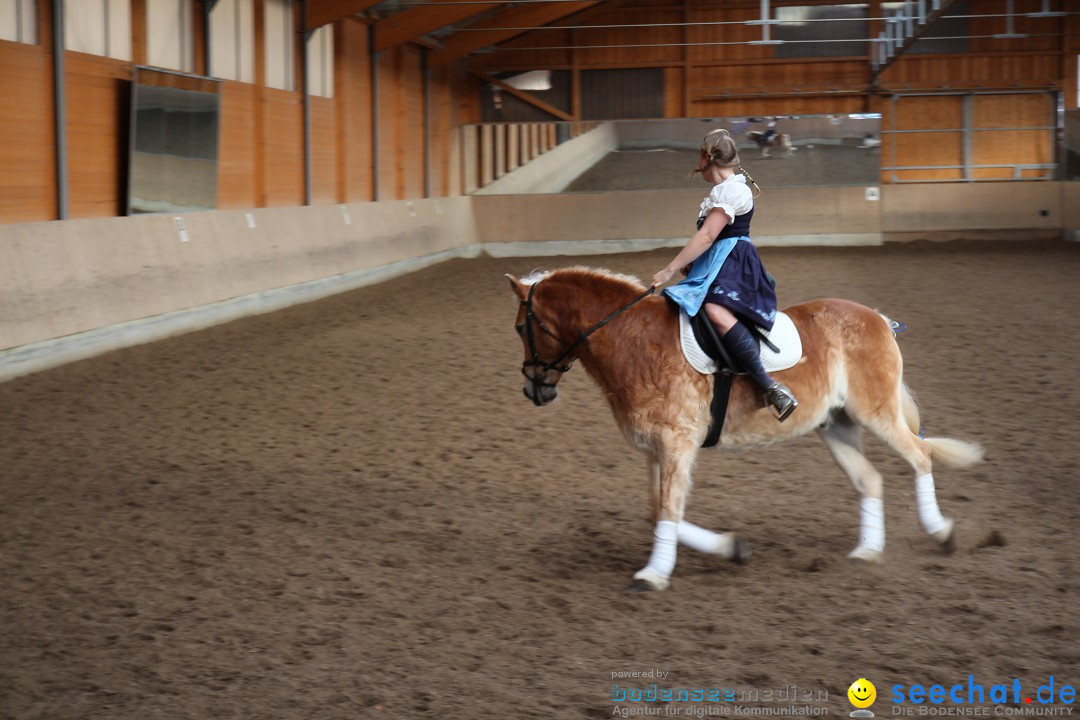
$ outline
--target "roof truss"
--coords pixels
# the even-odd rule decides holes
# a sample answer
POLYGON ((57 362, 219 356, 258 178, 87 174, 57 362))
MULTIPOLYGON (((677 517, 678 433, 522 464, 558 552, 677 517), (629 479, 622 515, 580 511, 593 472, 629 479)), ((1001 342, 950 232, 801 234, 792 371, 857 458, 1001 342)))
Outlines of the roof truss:
POLYGON ((475 23, 466 31, 456 33, 448 38, 443 47, 432 50, 428 55, 429 67, 437 67, 458 60, 477 50, 506 41, 528 31, 512 29, 534 27, 549 24, 598 4, 600 0, 583 0, 578 2, 541 3, 515 6, 500 11, 475 23))

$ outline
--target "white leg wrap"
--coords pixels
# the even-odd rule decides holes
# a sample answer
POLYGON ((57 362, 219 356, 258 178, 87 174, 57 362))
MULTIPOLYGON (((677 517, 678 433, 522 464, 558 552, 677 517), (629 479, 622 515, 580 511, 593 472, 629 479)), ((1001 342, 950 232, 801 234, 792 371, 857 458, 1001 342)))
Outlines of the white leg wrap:
POLYGON ((858 548, 878 552, 883 551, 885 543, 883 505, 882 499, 863 497, 860 503, 861 518, 858 548))
POLYGON ((669 521, 658 521, 654 531, 654 544, 648 564, 641 572, 646 573, 650 572, 666 580, 670 577, 675 567, 677 551, 678 527, 676 523, 669 521))
POLYGON ((680 521, 677 530, 678 541, 690 548, 703 553, 718 554, 730 558, 734 553, 734 537, 729 533, 718 534, 685 521, 680 521))
POLYGON ((947 522, 941 513, 936 499, 935 486, 932 473, 928 473, 915 478, 918 516, 920 523, 925 532, 932 535, 946 528, 947 522))

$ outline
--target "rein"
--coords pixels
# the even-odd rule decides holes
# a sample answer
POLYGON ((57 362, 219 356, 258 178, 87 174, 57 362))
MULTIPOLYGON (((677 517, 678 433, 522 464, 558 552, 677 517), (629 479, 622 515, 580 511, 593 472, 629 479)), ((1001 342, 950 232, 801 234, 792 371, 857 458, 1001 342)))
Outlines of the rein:
MULTIPOLYGON (((626 305, 612 313, 588 329, 581 332, 576 340, 567 347, 555 360, 548 362, 541 360, 536 346, 533 328, 534 323, 545 333, 555 339, 559 339, 536 315, 533 308, 533 297, 539 281, 530 286, 527 300, 520 301, 526 312, 525 332, 532 358, 523 362, 522 374, 530 367, 540 367, 545 373, 553 369, 565 374, 572 368, 569 364, 560 364, 587 340, 589 336, 654 292, 654 288, 650 288, 626 305)), ((536 382, 538 378, 529 378, 536 382)))

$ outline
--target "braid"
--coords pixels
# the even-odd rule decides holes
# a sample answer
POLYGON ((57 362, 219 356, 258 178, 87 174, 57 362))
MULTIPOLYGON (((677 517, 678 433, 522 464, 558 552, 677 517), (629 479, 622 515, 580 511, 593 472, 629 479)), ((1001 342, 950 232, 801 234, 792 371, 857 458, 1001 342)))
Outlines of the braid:
POLYGON ((761 189, 751 176, 740 163, 738 166, 739 171, 746 176, 747 179, 757 191, 757 193, 752 195, 754 198, 758 197, 762 193, 761 189))

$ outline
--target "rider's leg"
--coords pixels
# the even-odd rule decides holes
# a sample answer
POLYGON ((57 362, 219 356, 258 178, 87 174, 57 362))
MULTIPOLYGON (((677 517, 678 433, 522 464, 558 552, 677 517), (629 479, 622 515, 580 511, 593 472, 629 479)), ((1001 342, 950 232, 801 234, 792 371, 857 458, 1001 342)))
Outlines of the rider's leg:
POLYGON ((763 389, 767 401, 775 410, 780 421, 786 420, 798 405, 797 401, 789 389, 773 380, 762 366, 757 338, 736 317, 728 308, 715 303, 705 303, 704 308, 707 316, 719 333, 725 347, 735 360, 740 363, 750 376, 763 389))

